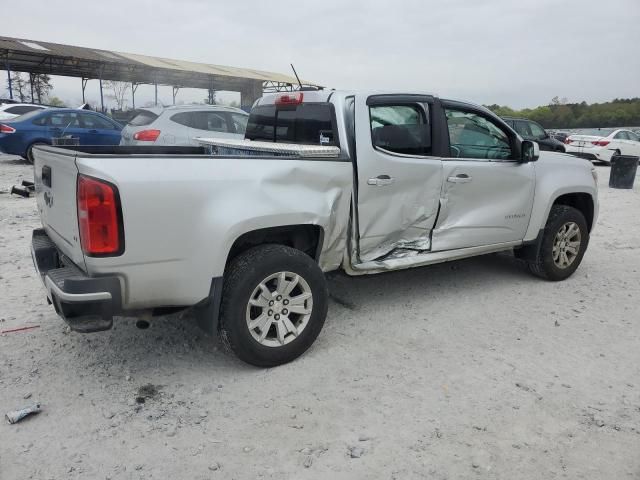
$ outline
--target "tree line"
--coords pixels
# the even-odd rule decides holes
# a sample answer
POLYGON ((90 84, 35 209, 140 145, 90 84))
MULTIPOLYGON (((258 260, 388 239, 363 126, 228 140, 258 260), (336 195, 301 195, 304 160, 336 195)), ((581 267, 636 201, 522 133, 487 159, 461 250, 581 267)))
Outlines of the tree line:
POLYGON ((640 98, 620 99, 615 99, 609 102, 589 104, 585 102, 577 103, 567 103, 566 99, 561 99, 554 97, 549 105, 540 106, 532 109, 515 110, 509 107, 495 104, 485 106, 500 116, 510 116, 527 118, 536 121, 546 128, 566 129, 571 128, 588 128, 607 127, 640 126, 640 98))

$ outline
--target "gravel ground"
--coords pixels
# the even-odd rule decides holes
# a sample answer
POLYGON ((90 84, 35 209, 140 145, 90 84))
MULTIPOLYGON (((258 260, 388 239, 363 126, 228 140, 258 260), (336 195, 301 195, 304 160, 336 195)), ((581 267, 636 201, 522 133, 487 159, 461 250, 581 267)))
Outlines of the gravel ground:
MULTIPOLYGON (((425 268, 354 279, 336 273, 330 276, 332 301, 326 326, 310 352, 291 364, 266 371, 250 367, 219 351, 217 342, 201 333, 187 315, 154 319, 149 330, 138 330, 133 319, 120 319, 112 331, 86 335, 70 332, 47 304, 29 255, 31 230, 39 224, 34 200, 0 194, 0 330, 39 325, 34 330, 0 334, 0 413, 40 401, 43 412, 12 426, 0 421, 0 479, 253 479, 257 478, 504 479, 640 479, 640 408, 639 237, 640 187, 630 191, 608 189, 608 168, 600 167, 601 212, 585 261, 573 277, 560 284, 534 279, 511 255, 493 255, 425 268)), ((0 191, 31 176, 30 167, 19 159, 0 158, 0 191)))

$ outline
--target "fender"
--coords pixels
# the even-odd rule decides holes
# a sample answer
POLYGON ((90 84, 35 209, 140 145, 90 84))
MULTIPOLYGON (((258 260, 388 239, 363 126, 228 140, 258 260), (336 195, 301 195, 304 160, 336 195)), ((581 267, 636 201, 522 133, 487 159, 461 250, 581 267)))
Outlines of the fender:
POLYGON ((534 194, 533 207, 528 228, 523 239, 524 243, 531 242, 537 238, 540 230, 544 228, 552 206, 558 198, 566 194, 579 193, 589 195, 593 201, 593 217, 592 224, 595 225, 598 213, 597 186, 590 162, 570 155, 551 152, 541 152, 540 159, 535 163, 536 173, 536 184, 534 194))

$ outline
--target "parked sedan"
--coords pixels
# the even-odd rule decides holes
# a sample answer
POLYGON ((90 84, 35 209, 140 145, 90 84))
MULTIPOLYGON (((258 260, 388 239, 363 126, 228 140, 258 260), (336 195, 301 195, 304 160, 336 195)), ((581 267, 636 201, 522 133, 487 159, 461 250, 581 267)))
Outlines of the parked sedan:
POLYGON ((520 118, 503 117, 503 120, 517 132, 523 139, 537 142, 539 146, 540 150, 549 151, 564 152, 565 150, 563 143, 557 140, 546 132, 542 126, 532 120, 520 118))
POLYGON ((185 105, 162 108, 150 108, 142 109, 125 127, 122 132, 121 145, 147 145, 152 144, 175 145, 198 145, 196 137, 244 138, 248 117, 247 113, 237 108, 222 106, 196 105, 185 105))
POLYGON ((603 162, 610 165, 612 155, 629 155, 640 156, 640 138, 632 131, 621 129, 585 129, 569 136, 565 141, 567 154, 569 153, 589 160, 603 162))
POLYGON ((39 110, 37 111, 43 110, 47 108, 46 106, 40 105, 21 103, 9 103, 0 105, 0 120, 6 120, 14 118, 32 111, 39 110))
POLYGON ((54 108, 43 110, 32 111, 14 119, 0 122, 0 153, 4 153, 22 156, 33 164, 32 147, 38 144, 52 144, 52 139, 65 136, 70 136, 78 139, 80 145, 118 145, 120 141, 122 126, 106 116, 96 112, 82 110, 54 108))

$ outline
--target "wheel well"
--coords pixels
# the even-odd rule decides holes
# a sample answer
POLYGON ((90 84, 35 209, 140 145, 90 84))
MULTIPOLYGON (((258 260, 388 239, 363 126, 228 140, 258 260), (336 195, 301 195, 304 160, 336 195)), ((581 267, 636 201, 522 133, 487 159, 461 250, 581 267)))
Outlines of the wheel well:
POLYGON ((241 253, 255 246, 263 244, 279 244, 288 246, 295 248, 304 252, 317 261, 319 258, 322 245, 322 241, 324 233, 321 226, 309 224, 298 224, 260 229, 248 232, 240 236, 233 244, 227 259, 227 263, 241 253))
POLYGON ((49 145, 51 144, 51 140, 47 141, 46 139, 42 139, 38 138, 28 143, 25 149, 24 156, 26 158, 28 154, 29 148, 35 145, 36 144, 42 144, 49 145))
POLYGON ((591 231, 593 225, 594 209, 594 204, 591 195, 587 193, 569 193, 559 197, 554 201, 554 205, 564 205, 573 207, 580 211, 585 217, 589 231, 591 231))

